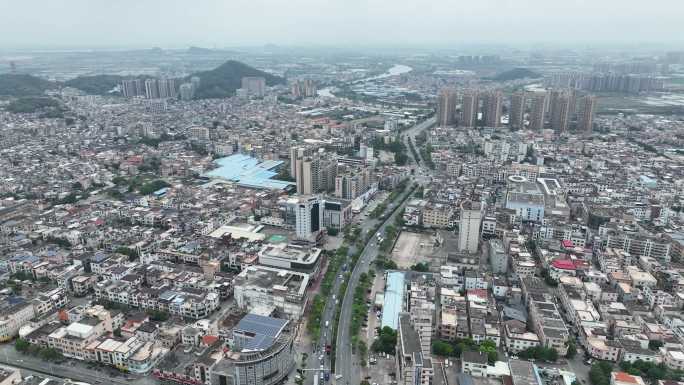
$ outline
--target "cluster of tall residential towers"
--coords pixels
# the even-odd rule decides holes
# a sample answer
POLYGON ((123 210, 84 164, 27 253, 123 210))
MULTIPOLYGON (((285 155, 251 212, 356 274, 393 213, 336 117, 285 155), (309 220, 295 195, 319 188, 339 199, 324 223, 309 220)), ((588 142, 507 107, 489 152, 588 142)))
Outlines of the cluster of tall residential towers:
POLYGON ((522 91, 513 93, 506 99, 502 91, 498 90, 484 90, 470 89, 459 92, 455 89, 449 88, 441 91, 437 99, 437 121, 440 126, 485 127, 499 127, 504 125, 504 116, 508 117, 507 121, 508 126, 514 129, 522 129, 541 130, 547 128, 553 129, 556 133, 564 133, 573 129, 580 132, 591 132, 596 104, 596 98, 592 95, 578 96, 575 90, 567 89, 556 89, 532 92, 522 91))

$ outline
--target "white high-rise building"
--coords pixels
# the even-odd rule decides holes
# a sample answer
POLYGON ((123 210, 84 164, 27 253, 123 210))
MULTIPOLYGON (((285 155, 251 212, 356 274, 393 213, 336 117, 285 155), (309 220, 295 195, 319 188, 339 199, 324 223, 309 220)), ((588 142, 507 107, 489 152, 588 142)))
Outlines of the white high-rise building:
POLYGON ((323 210, 323 206, 322 202, 318 196, 300 196, 296 208, 296 224, 295 226, 297 239, 314 242, 322 229, 323 210))
POLYGON ((168 85, 167 79, 159 79, 158 81, 157 79, 158 89, 158 94, 160 98, 166 98, 171 97, 169 87, 169 83, 168 85))
POLYGON ((157 84, 157 80, 155 79, 148 79, 146 80, 145 81, 145 92, 146 98, 150 99, 154 99, 159 98, 159 90, 157 84))
POLYGON ((482 218, 481 206, 479 203, 466 200, 461 205, 461 215, 459 227, 459 241, 458 246, 460 251, 471 253, 476 253, 478 249, 479 244, 480 226, 482 218))

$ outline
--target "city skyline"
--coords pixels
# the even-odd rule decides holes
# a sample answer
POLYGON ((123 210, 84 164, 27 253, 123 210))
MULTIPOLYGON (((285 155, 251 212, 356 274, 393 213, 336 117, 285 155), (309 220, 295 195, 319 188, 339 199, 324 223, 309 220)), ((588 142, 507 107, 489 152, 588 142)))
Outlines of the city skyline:
POLYGON ((28 0, 2 7, 0 31, 0 385, 684 385, 684 39, 681 33, 682 0, 654 0, 644 6, 632 0, 488 0, 461 2, 263 0, 71 1, 60 3, 28 0))

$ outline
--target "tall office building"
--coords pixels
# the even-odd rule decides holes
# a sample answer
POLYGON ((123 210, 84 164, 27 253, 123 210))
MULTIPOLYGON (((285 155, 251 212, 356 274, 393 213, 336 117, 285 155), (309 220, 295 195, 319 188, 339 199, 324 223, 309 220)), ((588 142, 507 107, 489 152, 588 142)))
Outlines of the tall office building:
POLYGON ((479 102, 478 95, 477 91, 469 90, 464 93, 462 101, 462 117, 460 125, 464 127, 475 127, 477 121, 478 113, 479 102))
POLYGON ((529 119, 529 129, 536 131, 540 131, 544 129, 544 124, 547 106, 548 93, 544 91, 545 92, 538 92, 533 95, 531 99, 531 111, 529 119))
POLYGON ((145 94, 146 98, 150 99, 154 99, 159 98, 159 92, 156 79, 146 79, 145 82, 145 94))
POLYGON ((484 103, 483 107, 485 127, 500 127, 503 97, 501 91, 490 91, 484 98, 484 103))
POLYGON ((451 89, 443 89, 438 96, 437 105, 437 124, 441 127, 451 126, 455 123, 456 101, 456 94, 455 90, 451 89))
POLYGON ((556 90, 551 93, 550 111, 551 119, 551 128, 556 132, 561 134, 567 131, 570 119, 571 111, 570 112, 571 104, 571 99, 572 95, 568 93, 556 90))
POLYGON ((242 77, 242 89, 246 92, 248 96, 263 97, 265 94, 266 85, 266 81, 264 77, 242 77))
POLYGON ((471 253, 475 253, 478 251, 480 232, 480 227, 482 218, 481 207, 479 203, 467 200, 461 204, 461 210, 459 226, 459 241, 458 245, 459 251, 471 253))
POLYGON ((594 112, 596 105, 596 97, 593 95, 587 95, 582 98, 579 106, 577 126, 577 130, 586 133, 591 133, 593 129, 593 120, 594 112))
POLYGON ((312 242, 315 241, 322 228, 323 210, 323 206, 319 197, 315 196, 300 196, 297 204, 296 213, 296 235, 297 239, 304 240, 312 242))
POLYGON ((509 114, 509 127, 516 129, 522 129, 524 125, 525 99, 525 92, 516 92, 511 96, 509 114))

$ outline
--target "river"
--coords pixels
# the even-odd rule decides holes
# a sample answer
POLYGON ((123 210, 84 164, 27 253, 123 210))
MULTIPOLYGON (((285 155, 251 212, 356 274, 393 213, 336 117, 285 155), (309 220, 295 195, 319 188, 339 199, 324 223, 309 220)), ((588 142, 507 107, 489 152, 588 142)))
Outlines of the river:
MULTIPOLYGON (((355 84, 360 83, 368 81, 381 79, 399 75, 410 72, 413 68, 405 65, 399 64, 395 64, 395 65, 382 74, 357 80, 352 83, 355 84)), ((333 87, 326 87, 317 91, 318 96, 327 97, 334 97, 333 91, 333 87)))

